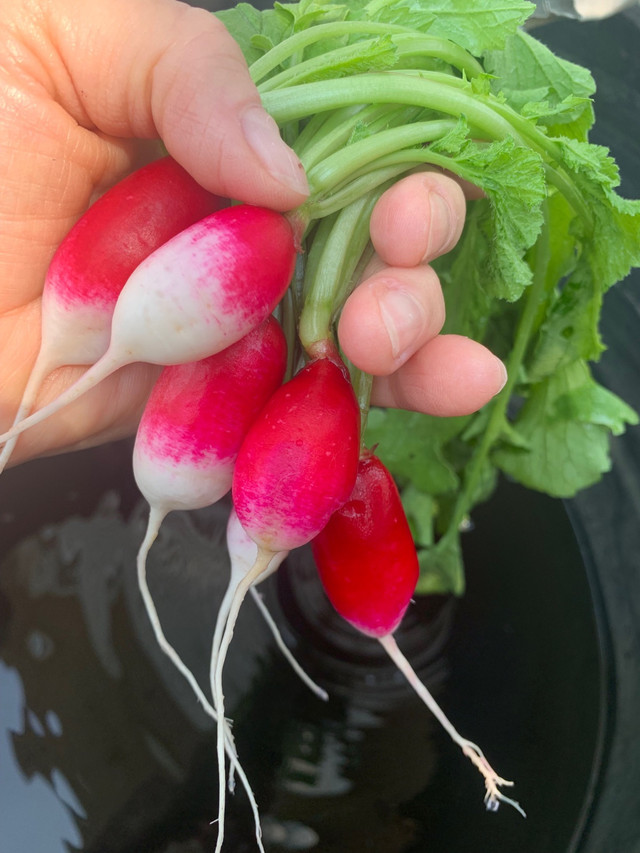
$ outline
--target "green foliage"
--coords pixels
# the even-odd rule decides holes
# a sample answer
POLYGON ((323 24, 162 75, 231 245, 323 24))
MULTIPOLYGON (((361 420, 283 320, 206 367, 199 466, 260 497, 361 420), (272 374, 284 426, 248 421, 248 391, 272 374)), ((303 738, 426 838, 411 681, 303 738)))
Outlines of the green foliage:
MULTIPOLYGON (((445 330, 483 341, 506 361, 510 379, 500 395, 474 416, 439 419, 409 411, 371 409, 365 438, 397 478, 422 568, 418 592, 463 592, 464 576, 460 535, 475 506, 490 497, 500 472, 529 487, 564 498, 597 481, 610 468, 609 439, 639 421, 635 412, 594 380, 589 365, 603 350, 598 327, 605 292, 640 263, 640 202, 618 196, 619 172, 608 150, 587 141, 594 119, 594 82, 589 71, 559 57, 519 27, 535 7, 524 0, 372 0, 338 3, 331 0, 303 0, 260 13, 243 3, 220 16, 240 44, 264 91, 265 105, 285 104, 282 131, 318 174, 322 170, 322 199, 311 198, 303 211, 313 223, 314 210, 338 210, 415 168, 442 167, 483 189, 484 197, 469 203, 465 230, 456 248, 435 262, 448 305, 445 330), (399 34, 423 34, 424 58, 411 56, 408 68, 395 68, 399 34), (389 128, 397 129, 397 150, 360 157, 389 128), (423 121, 425 128, 443 119, 436 138, 416 139, 402 130, 423 121), (345 160, 359 152, 358 169, 345 181, 345 160), (389 100, 378 97, 382 80, 389 100), (333 195, 341 204, 326 205, 333 195)), ((353 281, 336 276, 335 286, 323 282, 324 294, 336 293, 330 314, 336 318, 353 281)), ((325 220, 309 230, 306 257, 314 259, 313 239, 325 238, 339 218, 325 220)), ((360 257, 346 257, 344 263, 331 262, 334 269, 361 269, 360 257)), ((323 276, 312 264, 306 281, 323 276)))

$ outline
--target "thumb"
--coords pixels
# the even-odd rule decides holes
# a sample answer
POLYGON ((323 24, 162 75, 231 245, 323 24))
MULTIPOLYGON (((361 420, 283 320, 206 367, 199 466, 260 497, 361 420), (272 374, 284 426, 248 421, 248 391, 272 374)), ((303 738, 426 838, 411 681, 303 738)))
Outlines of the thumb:
POLYGON ((282 210, 300 205, 309 191, 298 156, 281 140, 277 125, 263 109, 240 48, 219 20, 212 13, 171 0, 96 0, 88 5, 85 0, 63 0, 46 6, 51 10, 50 31, 54 31, 61 60, 70 79, 60 89, 68 109, 81 124, 111 136, 143 138, 161 137, 167 149, 204 187, 217 194, 282 210))

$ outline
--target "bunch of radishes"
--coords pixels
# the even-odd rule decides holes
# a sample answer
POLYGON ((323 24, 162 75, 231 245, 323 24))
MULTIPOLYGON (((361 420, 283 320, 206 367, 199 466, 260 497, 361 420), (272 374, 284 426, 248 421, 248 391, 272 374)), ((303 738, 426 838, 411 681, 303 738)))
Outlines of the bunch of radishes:
MULTIPOLYGON (((251 798, 260 848, 259 822, 249 783, 243 774, 225 717, 222 672, 238 611, 247 591, 278 566, 289 551, 310 542, 324 588, 337 611, 360 631, 378 639, 441 723, 485 777, 487 807, 494 810, 505 797, 497 787, 507 783, 492 770, 477 747, 457 734, 399 650, 392 637, 411 600, 419 574, 416 552, 396 487, 380 460, 360 443, 361 414, 348 371, 329 332, 310 334, 304 356, 287 377, 287 341, 273 313, 290 285, 297 254, 295 230, 287 216, 251 205, 227 205, 205 192, 168 156, 146 167, 106 193, 73 228, 52 261, 44 292, 42 347, 12 429, 1 436, 3 466, 19 434, 71 402, 120 367, 138 361, 164 366, 149 398, 137 432, 133 460, 136 482, 150 506, 148 529, 138 556, 138 581, 159 643, 188 680, 205 708, 217 720, 220 786, 218 851, 224 838, 225 750, 251 798), (234 507, 227 532, 233 571, 212 642, 210 701, 164 637, 146 582, 145 561, 163 519, 172 509, 190 510, 212 505, 231 490, 234 507), (63 364, 92 364, 84 375, 50 404, 30 415, 38 386, 50 371, 63 364)), ((311 295, 305 308, 307 326, 315 304, 311 295)))

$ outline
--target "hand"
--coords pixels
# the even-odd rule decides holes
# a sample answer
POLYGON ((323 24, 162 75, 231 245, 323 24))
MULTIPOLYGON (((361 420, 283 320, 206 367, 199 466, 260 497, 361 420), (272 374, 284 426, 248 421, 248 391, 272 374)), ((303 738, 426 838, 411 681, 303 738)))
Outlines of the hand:
POLYGON ((507 377, 504 364, 484 346, 466 337, 440 334, 445 318, 445 305, 439 281, 429 262, 453 248, 461 235, 465 216, 465 195, 476 197, 478 190, 435 171, 412 175, 393 185, 381 198, 372 215, 370 231, 376 254, 363 280, 344 306, 338 330, 343 352, 360 368, 377 377, 373 389, 372 400, 379 405, 414 410, 442 416, 464 415, 478 410, 504 387, 507 377))
MULTIPOLYGON (((298 159, 280 139, 275 125, 263 111, 236 43, 210 13, 170 0, 57 0, 6 0, 0 27, 0 203, 0 431, 10 426, 39 345, 40 301, 45 272, 56 247, 93 198, 137 166, 159 154, 157 139, 201 184, 216 193, 285 211, 302 203, 308 190, 298 159)), ((383 376, 376 385, 377 402, 445 413, 479 407, 499 389, 502 367, 484 348, 465 340, 437 336, 444 314, 439 286, 427 262, 454 244, 464 219, 464 199, 456 182, 442 176, 431 175, 408 179, 390 191, 377 207, 370 231, 378 252, 375 269, 348 302, 340 329, 341 343, 357 364, 383 376), (402 292, 414 300, 413 323, 390 332, 388 295, 402 292), (435 187, 451 215, 429 214, 435 187), (407 229, 407 216, 424 227, 407 229)), ((132 433, 158 368, 135 364, 120 371, 78 402, 21 436, 11 462, 63 450, 90 446, 132 433)), ((81 368, 62 368, 50 376, 38 400, 38 407, 54 397, 82 372, 81 368)))

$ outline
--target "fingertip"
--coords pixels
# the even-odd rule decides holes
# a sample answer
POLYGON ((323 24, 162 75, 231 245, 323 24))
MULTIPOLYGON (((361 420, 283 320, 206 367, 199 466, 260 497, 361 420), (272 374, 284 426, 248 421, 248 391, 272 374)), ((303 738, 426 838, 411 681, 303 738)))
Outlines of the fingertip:
POLYGON ((373 375, 381 376, 393 373, 442 328, 445 316, 444 301, 436 273, 429 267, 409 269, 391 267, 374 274, 356 288, 344 305, 338 325, 338 336, 344 352, 357 367, 373 375))
POLYGON ((465 220, 466 206, 464 194, 458 183, 451 178, 437 172, 421 172, 409 176, 397 182, 381 196, 371 216, 371 236, 374 247, 385 263, 395 266, 410 267, 432 260, 454 247, 460 237, 465 220))
POLYGON ((503 362, 482 344, 463 336, 447 334, 437 336, 431 340, 396 372, 376 381, 372 398, 377 405, 396 407, 438 416, 460 416, 475 413, 501 391, 507 380, 506 369, 503 362))

